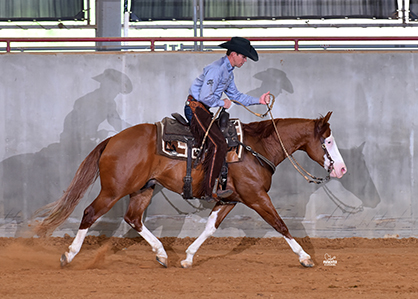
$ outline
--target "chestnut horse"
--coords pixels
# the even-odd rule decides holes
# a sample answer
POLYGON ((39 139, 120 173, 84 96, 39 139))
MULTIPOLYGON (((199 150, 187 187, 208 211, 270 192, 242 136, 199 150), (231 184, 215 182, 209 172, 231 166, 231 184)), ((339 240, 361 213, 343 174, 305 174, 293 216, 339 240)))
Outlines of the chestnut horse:
MULTIPOLYGON (((157 154, 157 127, 153 124, 140 124, 129 128, 101 142, 85 159, 79 167, 70 185, 61 198, 39 210, 37 214, 45 217, 35 228, 36 235, 43 236, 49 234, 68 218, 88 188, 100 174, 101 190, 98 196, 85 210, 77 234, 69 248, 61 257, 61 266, 69 264, 80 250, 88 230, 96 220, 110 210, 115 203, 126 195, 130 195, 130 201, 124 220, 142 236, 151 246, 159 263, 167 268, 168 258, 162 243, 143 225, 143 214, 150 202, 156 183, 179 194, 182 192, 183 178, 186 172, 186 161, 176 160, 157 154)), ((316 119, 273 119, 278 131, 274 130, 273 120, 243 124, 244 139, 243 143, 269 160, 276 166, 287 157, 279 142, 280 138, 289 154, 302 149, 312 159, 328 170, 332 177, 341 178, 347 170, 334 139, 328 122, 332 112, 328 112, 327 116, 316 119)), ((268 194, 272 179, 272 170, 267 164, 261 163, 250 151, 245 151, 241 162, 229 164, 227 189, 234 190, 227 203, 218 202, 214 205, 203 233, 188 247, 186 259, 181 262, 182 267, 187 268, 192 266, 194 255, 205 240, 212 235, 237 202, 242 203, 254 210, 277 231, 283 235, 303 266, 312 267, 314 264, 311 258, 294 239, 274 207, 268 194)), ((192 170, 194 197, 199 199, 202 195, 200 186, 204 175, 201 164, 192 170)))

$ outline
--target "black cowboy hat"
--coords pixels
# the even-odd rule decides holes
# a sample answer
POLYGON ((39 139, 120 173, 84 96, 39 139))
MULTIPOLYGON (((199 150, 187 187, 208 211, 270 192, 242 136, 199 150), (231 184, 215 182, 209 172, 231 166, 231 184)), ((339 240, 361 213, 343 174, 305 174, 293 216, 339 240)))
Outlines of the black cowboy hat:
POLYGON ((225 42, 219 45, 219 46, 243 55, 253 60, 254 61, 258 61, 258 55, 255 49, 251 46, 250 41, 244 38, 240 37, 232 37, 230 41, 225 42))

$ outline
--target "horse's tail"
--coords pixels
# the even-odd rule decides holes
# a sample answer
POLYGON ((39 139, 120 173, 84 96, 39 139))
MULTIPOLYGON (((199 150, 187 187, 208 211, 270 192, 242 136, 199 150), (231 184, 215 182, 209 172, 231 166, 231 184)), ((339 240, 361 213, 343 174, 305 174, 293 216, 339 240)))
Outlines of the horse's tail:
POLYGON ((110 137, 100 143, 96 147, 84 160, 79 167, 71 183, 63 195, 60 199, 41 208, 35 212, 33 218, 38 217, 46 217, 34 227, 34 233, 40 236, 45 236, 51 233, 69 217, 77 205, 83 197, 89 186, 93 184, 99 175, 99 160, 110 139, 110 137))

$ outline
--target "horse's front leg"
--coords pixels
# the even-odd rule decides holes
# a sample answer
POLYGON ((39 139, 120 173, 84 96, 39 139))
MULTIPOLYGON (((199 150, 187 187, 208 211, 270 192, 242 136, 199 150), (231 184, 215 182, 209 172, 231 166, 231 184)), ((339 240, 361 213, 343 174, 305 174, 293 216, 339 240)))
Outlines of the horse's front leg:
POLYGON ((302 266, 307 267, 312 267, 315 265, 310 255, 305 252, 302 247, 298 244, 294 238, 290 236, 290 238, 285 236, 285 239, 293 251, 293 252, 299 256, 299 261, 302 266))
POLYGON ((259 215, 277 231, 282 234, 294 253, 298 255, 299 261, 303 266, 308 267, 313 267, 314 265, 310 255, 306 253, 303 249, 291 235, 286 225, 277 212, 271 201, 271 200, 267 193, 257 199, 257 201, 248 202, 244 201, 245 204, 256 211, 259 215))
POLYGON ((187 256, 185 260, 181 261, 181 266, 184 268, 191 268, 193 263, 193 258, 195 254, 200 247, 207 239, 213 235, 223 220, 227 215, 235 206, 235 204, 222 205, 217 203, 213 209, 210 214, 204 230, 200 236, 190 245, 186 251, 187 256))

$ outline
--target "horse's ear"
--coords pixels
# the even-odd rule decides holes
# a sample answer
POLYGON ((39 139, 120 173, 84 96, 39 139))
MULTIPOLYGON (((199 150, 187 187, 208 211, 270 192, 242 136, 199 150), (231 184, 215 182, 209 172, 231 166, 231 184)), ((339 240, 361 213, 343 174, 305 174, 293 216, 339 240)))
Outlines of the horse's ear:
POLYGON ((324 123, 328 123, 329 120, 332 114, 332 111, 329 111, 324 118, 324 123))
POLYGON ((358 149, 362 154, 365 144, 365 140, 362 144, 357 147, 357 151, 358 149))
POLYGON ((329 128, 329 124, 328 122, 331 116, 332 112, 330 110, 325 117, 322 117, 316 120, 315 125, 316 129, 315 130, 315 134, 316 136, 320 136, 329 128))

